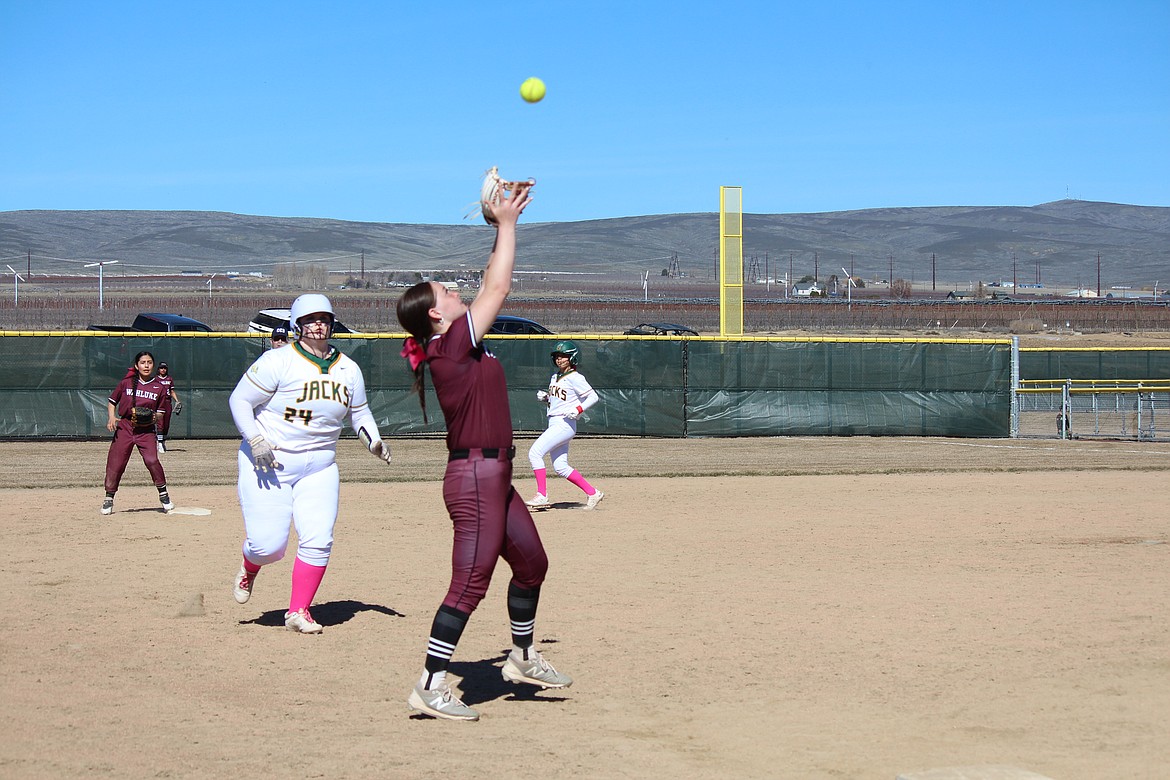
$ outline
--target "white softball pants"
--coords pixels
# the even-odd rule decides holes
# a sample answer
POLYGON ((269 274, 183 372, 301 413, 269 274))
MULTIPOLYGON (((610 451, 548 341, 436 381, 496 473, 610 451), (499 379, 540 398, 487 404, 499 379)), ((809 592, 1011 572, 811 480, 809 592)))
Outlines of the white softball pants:
POLYGON ((576 432, 577 422, 558 415, 548 418, 548 427, 532 445, 528 454, 530 464, 533 470, 544 468, 546 455, 551 455, 553 468, 557 475, 567 478, 573 470, 568 461, 569 444, 576 432))
POLYGON ((290 534, 290 524, 295 525, 298 539, 297 557, 305 563, 320 567, 326 566, 330 556, 339 503, 339 473, 333 449, 301 453, 278 452, 279 469, 261 473, 254 469, 248 445, 244 441, 238 454, 238 493, 245 526, 244 557, 254 564, 265 565, 281 560, 285 554, 290 534))

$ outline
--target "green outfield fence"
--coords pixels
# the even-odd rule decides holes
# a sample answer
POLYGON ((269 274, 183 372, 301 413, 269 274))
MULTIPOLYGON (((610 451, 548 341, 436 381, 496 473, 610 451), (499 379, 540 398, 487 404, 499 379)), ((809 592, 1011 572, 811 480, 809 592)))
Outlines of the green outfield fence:
MULTIPOLYGON (((587 412, 579 429, 585 434, 684 437, 802 435, 889 435, 1007 437, 1019 433, 1018 387, 1021 379, 1097 377, 1064 376, 1070 372, 1143 374, 1145 378, 1170 378, 1170 350, 1140 350, 1093 354, 1019 350, 1013 339, 692 337, 556 336, 493 336, 488 341, 506 369, 514 429, 533 433, 545 428, 544 407, 535 400, 535 391, 546 386, 553 367, 548 355, 555 340, 572 337, 581 349, 581 369, 603 400, 587 412)), ((263 352, 268 340, 250 334, 190 333, 161 336, 82 331, 54 333, 0 332, 0 358, 5 366, 0 384, 0 437, 13 438, 105 439, 106 399, 140 350, 148 350, 168 364, 185 409, 170 427, 173 438, 234 438, 237 434, 227 408, 227 397, 248 366, 263 352)), ((374 416, 385 435, 439 434, 444 430, 437 400, 429 389, 430 425, 424 425, 405 362, 399 355, 404 334, 337 336, 333 342, 363 368, 374 416)))

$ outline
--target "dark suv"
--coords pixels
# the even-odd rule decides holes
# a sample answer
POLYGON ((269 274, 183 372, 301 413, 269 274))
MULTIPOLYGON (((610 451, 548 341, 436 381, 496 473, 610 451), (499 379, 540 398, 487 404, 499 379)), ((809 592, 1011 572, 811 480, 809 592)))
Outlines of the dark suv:
POLYGON ((552 331, 533 321, 525 318, 508 315, 498 315, 487 334, 494 335, 553 335, 552 331))

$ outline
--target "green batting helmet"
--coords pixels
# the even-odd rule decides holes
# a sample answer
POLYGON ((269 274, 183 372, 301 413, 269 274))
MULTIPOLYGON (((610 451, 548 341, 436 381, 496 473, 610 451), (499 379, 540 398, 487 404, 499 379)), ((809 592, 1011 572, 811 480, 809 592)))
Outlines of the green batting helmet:
POLYGON ((556 355, 563 355, 569 358, 570 364, 573 368, 578 365, 579 357, 579 350, 572 340, 562 340, 555 343, 551 356, 555 359, 556 355))

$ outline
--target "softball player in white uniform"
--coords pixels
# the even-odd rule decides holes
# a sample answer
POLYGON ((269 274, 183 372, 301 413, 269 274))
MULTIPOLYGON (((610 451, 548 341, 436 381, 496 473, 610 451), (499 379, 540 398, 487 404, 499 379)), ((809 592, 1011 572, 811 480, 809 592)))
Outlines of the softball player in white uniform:
POLYGON ((545 455, 551 455, 554 471, 584 491, 587 497, 586 509, 593 510, 605 495, 593 486, 568 462, 569 443, 576 433, 578 416, 598 402, 599 397, 584 376, 577 371, 579 350, 571 340, 557 341, 551 356, 558 371, 551 376, 548 390, 537 391, 537 398, 548 405, 548 422, 546 431, 534 442, 528 454, 537 484, 537 494, 527 503, 530 508, 548 507, 545 455))
POLYGON ((371 452, 388 463, 391 456, 368 405, 363 375, 357 363, 328 344, 334 321, 332 306, 324 295, 310 294, 296 298, 289 313, 293 331, 300 339, 289 348, 268 350, 249 368, 228 399, 234 421, 244 440, 238 454, 238 492, 245 525, 242 566, 235 580, 234 595, 238 603, 247 603, 260 567, 283 559, 290 535, 290 522, 296 526, 298 541, 286 626, 302 633, 320 633, 321 627, 308 612, 329 560, 338 510, 339 474, 335 460, 337 443, 345 417, 371 452))

